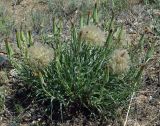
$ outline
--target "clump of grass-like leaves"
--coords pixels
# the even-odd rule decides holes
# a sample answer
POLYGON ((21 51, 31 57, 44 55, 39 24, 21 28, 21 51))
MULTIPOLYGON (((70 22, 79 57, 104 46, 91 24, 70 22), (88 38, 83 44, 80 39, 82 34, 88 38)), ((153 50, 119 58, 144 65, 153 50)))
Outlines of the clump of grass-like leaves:
POLYGON ((64 42, 61 39, 61 35, 62 27, 56 25, 53 20, 53 40, 52 47, 41 44, 37 46, 38 45, 33 42, 30 31, 25 38, 24 32, 17 32, 17 44, 21 53, 21 58, 15 60, 14 55, 11 50, 10 46, 8 42, 6 42, 6 47, 9 57, 9 58, 17 70, 19 74, 20 79, 23 80, 24 84, 29 85, 33 88, 34 92, 31 94, 38 99, 49 100, 53 103, 55 101, 61 106, 62 110, 67 109, 70 105, 74 104, 78 104, 83 107, 87 109, 92 113, 98 112, 99 115, 103 115, 108 116, 108 114, 112 115, 116 110, 119 107, 126 104, 129 97, 132 92, 136 90, 139 86, 139 82, 143 70, 145 65, 150 58, 153 49, 149 49, 146 57, 144 60, 139 58, 143 49, 144 35, 141 39, 137 48, 132 48, 132 45, 124 45, 121 41, 125 41, 123 34, 123 27, 119 28, 119 30, 113 30, 111 25, 113 24, 113 17, 110 23, 109 28, 103 28, 109 31, 104 31, 96 25, 98 20, 97 6, 95 6, 92 17, 89 14, 87 19, 80 18, 80 30, 73 23, 70 30, 71 32, 71 37, 68 41, 64 42), (142 61, 143 61, 143 65, 141 66, 142 61), (87 21, 87 24, 83 23, 87 21))

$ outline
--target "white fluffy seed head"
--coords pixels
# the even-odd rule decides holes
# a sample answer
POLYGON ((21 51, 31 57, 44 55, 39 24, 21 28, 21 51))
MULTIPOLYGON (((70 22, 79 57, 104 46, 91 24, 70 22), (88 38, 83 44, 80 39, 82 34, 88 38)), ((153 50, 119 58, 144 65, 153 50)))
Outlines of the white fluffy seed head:
POLYGON ((50 62, 54 59, 54 53, 53 49, 50 48, 46 46, 39 43, 35 44, 34 45, 34 46, 29 47, 28 50, 28 54, 29 58, 28 61, 30 66, 37 69, 42 69, 47 66, 48 66, 50 62))
POLYGON ((95 46, 103 46, 105 42, 106 38, 105 36, 105 32, 101 31, 101 29, 100 29, 96 26, 92 25, 90 26, 86 26, 82 28, 81 27, 81 31, 80 29, 82 39, 84 40, 89 44, 95 46))
POLYGON ((129 64, 130 58, 128 53, 127 50, 123 49, 116 49, 113 53, 110 61, 110 65, 113 71, 113 73, 118 74, 123 73, 129 70, 129 64))

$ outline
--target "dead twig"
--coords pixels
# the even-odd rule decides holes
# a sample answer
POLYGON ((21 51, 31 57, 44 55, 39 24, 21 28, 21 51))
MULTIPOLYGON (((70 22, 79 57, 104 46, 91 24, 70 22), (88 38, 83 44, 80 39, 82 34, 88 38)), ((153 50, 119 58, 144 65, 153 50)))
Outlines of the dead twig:
POLYGON ((135 92, 133 92, 131 97, 130 101, 127 112, 126 118, 123 126, 126 126, 127 124, 129 114, 131 107, 132 102, 135 95, 135 92))

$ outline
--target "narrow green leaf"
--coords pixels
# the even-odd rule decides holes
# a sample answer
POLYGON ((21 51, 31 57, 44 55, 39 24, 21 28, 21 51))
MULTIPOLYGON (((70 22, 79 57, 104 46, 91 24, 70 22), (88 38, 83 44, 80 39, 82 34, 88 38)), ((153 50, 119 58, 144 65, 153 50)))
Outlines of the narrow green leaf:
POLYGON ((52 21, 52 25, 53 29, 52 27, 53 33, 55 35, 57 31, 56 21, 55 16, 52 21))
POLYGON ((95 6, 93 12, 93 21, 95 24, 98 23, 98 11, 97 6, 98 6, 96 1, 95 6))
POLYGON ((17 46, 20 50, 22 48, 22 44, 20 39, 20 35, 18 31, 16 29, 16 38, 17 46))
POLYGON ((80 14, 80 27, 81 29, 84 25, 84 19, 82 14, 80 14))
POLYGON ((109 33, 106 40, 105 46, 108 48, 110 48, 112 43, 113 36, 113 32, 112 28, 109 32, 109 33))
POLYGON ((87 21, 87 25, 89 25, 90 24, 91 12, 90 10, 88 13, 87 21))
POLYGON ((139 41, 139 45, 142 52, 143 51, 144 45, 144 34, 143 34, 140 39, 139 41))

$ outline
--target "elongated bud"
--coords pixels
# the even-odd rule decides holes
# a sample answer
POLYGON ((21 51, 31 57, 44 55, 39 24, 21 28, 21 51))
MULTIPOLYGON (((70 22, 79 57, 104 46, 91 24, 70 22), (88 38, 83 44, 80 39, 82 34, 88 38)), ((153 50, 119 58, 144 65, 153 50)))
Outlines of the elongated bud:
POLYGON ((26 38, 23 31, 20 31, 20 40, 24 42, 26 42, 26 38))
POLYGON ((16 38, 17 46, 20 50, 22 48, 22 44, 20 39, 20 35, 18 31, 16 30, 15 29, 16 34, 16 38))
POLYGON ((97 6, 98 6, 96 1, 95 6, 93 12, 93 22, 96 23, 98 22, 98 11, 97 6))
POLYGON ((27 60, 28 58, 28 48, 24 48, 24 55, 27 60))
POLYGON ((9 58, 12 58, 13 52, 13 51, 7 39, 5 39, 5 44, 7 53, 9 58))
POLYGON ((76 29, 74 23, 72 23, 72 27, 71 32, 73 41, 75 41, 77 37, 77 34, 76 29))
POLYGON ((79 42, 80 41, 82 40, 82 34, 83 34, 81 30, 78 37, 79 42))
POLYGON ((87 24, 88 26, 90 24, 91 12, 92 11, 88 11, 87 24))
POLYGON ((114 22, 114 12, 112 10, 112 16, 109 26, 109 31, 113 28, 114 22))
POLYGON ((107 83, 109 80, 109 75, 110 77, 109 73, 110 75, 109 70, 109 66, 107 66, 105 72, 105 79, 107 83))
POLYGON ((33 37, 32 39, 31 31, 28 31, 28 37, 29 45, 32 46, 33 44, 33 37))
POLYGON ((58 23, 58 35, 60 38, 60 34, 62 33, 63 26, 62 17, 61 17, 58 23))
POLYGON ((120 28, 118 35, 118 39, 117 43, 119 44, 121 40, 123 33, 123 24, 120 28))
POLYGON ((84 25, 84 20, 82 12, 80 15, 80 27, 81 29, 84 25))
POLYGON ((140 39, 139 41, 139 45, 142 52, 143 51, 144 45, 144 34, 143 34, 140 39))
POLYGON ((54 36, 56 34, 57 30, 56 24, 55 17, 53 17, 52 24, 53 29, 52 27, 53 32, 54 36))

